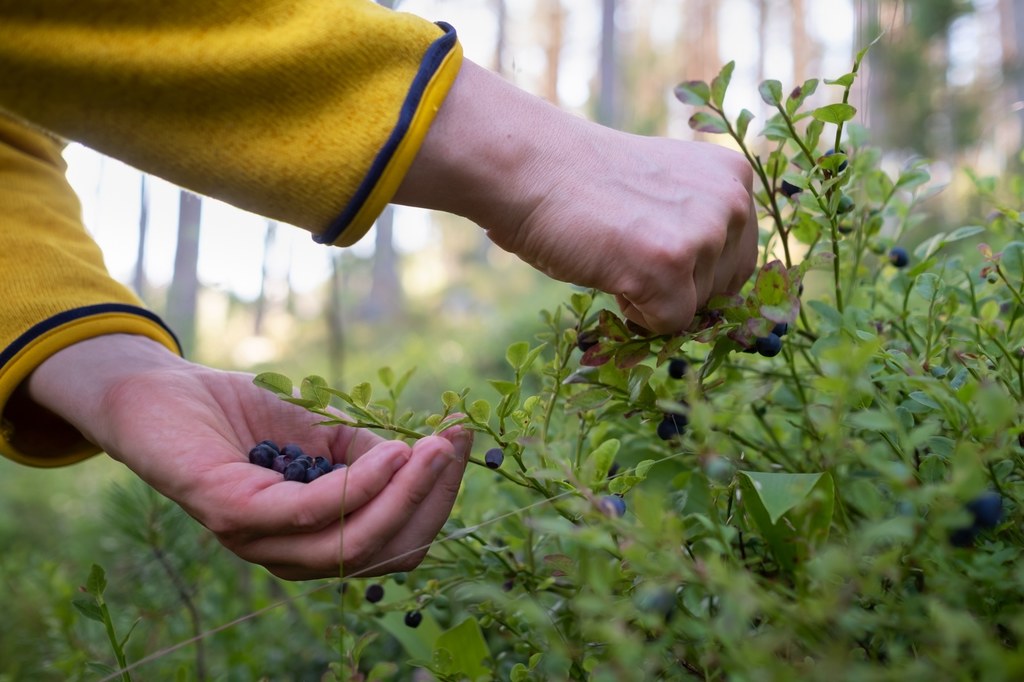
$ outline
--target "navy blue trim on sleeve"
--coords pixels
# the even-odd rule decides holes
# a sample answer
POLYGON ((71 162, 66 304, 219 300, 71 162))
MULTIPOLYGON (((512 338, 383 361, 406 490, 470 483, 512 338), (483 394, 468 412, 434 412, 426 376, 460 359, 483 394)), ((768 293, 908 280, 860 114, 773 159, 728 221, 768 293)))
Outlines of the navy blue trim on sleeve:
POLYGON ((7 347, 0 352, 0 367, 5 366, 13 357, 33 340, 51 330, 73 321, 97 315, 109 313, 127 313, 148 319, 160 325, 172 338, 181 354, 181 345, 176 336, 158 316, 145 309, 126 304, 106 303, 80 307, 59 313, 36 324, 17 338, 7 347))
POLYGON ((360 184, 352 198, 339 216, 333 220, 324 233, 312 236, 316 243, 329 244, 336 241, 355 217, 364 204, 394 155, 397 148, 406 135, 428 85, 442 63, 457 43, 457 34, 452 26, 444 22, 435 22, 445 33, 428 47, 401 109, 395 128, 374 160, 367 175, 360 184))

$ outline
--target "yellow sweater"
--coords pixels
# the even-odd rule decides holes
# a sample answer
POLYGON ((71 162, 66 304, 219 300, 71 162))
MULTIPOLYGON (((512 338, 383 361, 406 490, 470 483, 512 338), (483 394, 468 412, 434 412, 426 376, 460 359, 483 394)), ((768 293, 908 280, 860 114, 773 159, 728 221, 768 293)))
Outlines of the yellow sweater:
POLYGON ((82 226, 78 201, 65 180, 60 138, 72 139, 194 191, 309 230, 318 242, 346 246, 361 238, 396 191, 459 70, 462 54, 453 28, 380 7, 369 0, 166 0, 156 3, 127 0, 0 0, 0 111, 0 210, 0 455, 35 466, 57 466, 77 461, 98 451, 67 426, 15 396, 17 387, 45 358, 75 342, 107 333, 141 333, 179 351, 173 334, 128 290, 108 277, 100 252, 82 226))

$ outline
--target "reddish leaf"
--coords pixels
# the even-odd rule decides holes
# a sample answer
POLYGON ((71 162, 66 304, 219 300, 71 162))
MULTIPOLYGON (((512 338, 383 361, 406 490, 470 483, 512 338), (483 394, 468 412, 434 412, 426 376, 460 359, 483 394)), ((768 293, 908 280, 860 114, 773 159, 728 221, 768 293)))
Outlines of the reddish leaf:
POLYGON ((599 343, 584 352, 579 363, 584 366, 596 367, 605 364, 611 360, 615 352, 615 348, 599 343))
POLYGON ((627 369, 635 366, 650 356, 650 344, 646 341, 638 341, 625 344, 619 347, 614 356, 616 368, 627 369))

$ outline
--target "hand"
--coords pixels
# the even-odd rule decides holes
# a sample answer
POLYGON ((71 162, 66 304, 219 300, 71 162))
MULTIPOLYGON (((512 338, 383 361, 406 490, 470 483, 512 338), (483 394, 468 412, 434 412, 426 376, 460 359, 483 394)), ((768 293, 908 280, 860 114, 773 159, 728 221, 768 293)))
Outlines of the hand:
POLYGON ((466 215, 488 230, 491 240, 552 277, 614 294, 626 317, 657 333, 685 331, 695 313, 713 294, 737 292, 755 269, 758 234, 752 191, 753 172, 742 155, 716 145, 628 135, 584 121, 512 87, 497 76, 467 61, 394 200, 466 215))
POLYGON ((253 385, 251 375, 218 371, 182 360, 147 338, 112 334, 78 343, 50 357, 29 378, 30 397, 60 416, 211 530, 226 547, 246 560, 263 565, 275 575, 294 580, 336 576, 340 574, 367 576, 409 570, 419 564, 452 509, 471 446, 472 433, 457 427, 409 445, 383 439, 368 430, 314 425, 321 419, 253 385), (262 439, 299 444, 307 452, 350 465, 306 484, 282 481, 281 474, 249 464, 247 451, 262 439))

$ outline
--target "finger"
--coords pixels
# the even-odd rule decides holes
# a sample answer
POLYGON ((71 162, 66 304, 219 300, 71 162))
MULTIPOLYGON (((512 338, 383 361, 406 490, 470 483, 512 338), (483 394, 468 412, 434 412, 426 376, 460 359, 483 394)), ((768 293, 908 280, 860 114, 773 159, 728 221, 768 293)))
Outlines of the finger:
POLYGON ((752 202, 746 225, 736 249, 735 259, 736 263, 733 277, 729 284, 728 292, 738 292, 749 279, 756 269, 758 253, 759 233, 756 210, 752 202))
MULTIPOLYGON (((381 441, 349 467, 327 474, 308 484, 280 480, 276 474, 271 482, 255 478, 255 474, 272 473, 265 470, 252 471, 251 465, 240 463, 229 467, 245 467, 245 473, 253 472, 255 486, 236 485, 227 497, 214 495, 219 507, 209 517, 201 520, 216 534, 229 541, 236 536, 247 537, 311 532, 335 522, 342 512, 351 513, 365 505, 382 491, 395 474, 406 464, 411 453, 409 446, 399 441, 381 441)), ((222 467, 210 473, 224 477, 226 467, 222 467)))
POLYGON ((676 333, 688 328, 697 310, 697 293, 691 272, 689 277, 674 280, 671 288, 666 291, 656 292, 647 300, 640 295, 632 295, 628 292, 616 295, 616 301, 626 317, 657 334, 676 333))
POLYGON ((420 511, 381 549, 380 554, 385 557, 394 557, 391 561, 373 568, 383 573, 412 570, 420 563, 427 553, 432 542, 449 517, 459 491, 473 441, 472 432, 465 431, 452 437, 446 432, 440 435, 452 438, 457 460, 446 468, 420 507, 420 511))
MULTIPOLYGON (((408 462, 397 472, 389 484, 371 500, 340 521, 335 507, 334 523, 315 532, 289 535, 278 535, 256 539, 232 548, 242 558, 265 566, 277 575, 291 579, 307 579, 339 575, 342 565, 347 575, 360 572, 381 561, 380 549, 420 512, 420 506, 427 498, 446 468, 454 463, 454 448, 451 442, 439 436, 430 436, 417 441, 408 462), (344 558, 342 562, 342 543, 344 543, 344 558)), ((323 479, 318 479, 306 487, 313 487, 323 479)))

